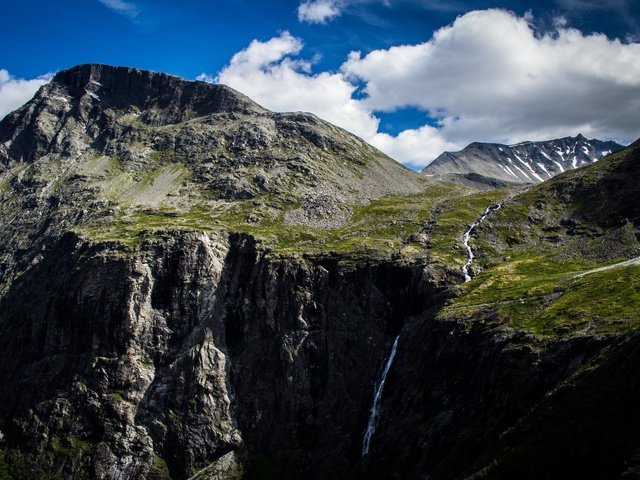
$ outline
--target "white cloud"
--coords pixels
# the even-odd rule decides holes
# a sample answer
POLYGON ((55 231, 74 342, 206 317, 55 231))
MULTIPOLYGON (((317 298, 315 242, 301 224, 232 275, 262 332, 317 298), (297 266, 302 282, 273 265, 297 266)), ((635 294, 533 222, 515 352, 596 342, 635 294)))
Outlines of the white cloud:
POLYGON ((215 83, 216 79, 214 76, 204 72, 202 73, 196 77, 196 80, 199 81, 210 83, 215 83))
POLYGON ((338 16, 342 13, 342 4, 337 0, 310 0, 302 2, 297 8, 298 20, 302 22, 315 23, 324 23, 338 16))
POLYGON ((102 4, 118 13, 131 19, 133 19, 137 17, 139 13, 139 9, 135 4, 121 0, 97 0, 102 4))
POLYGON ((460 17, 451 25, 438 30, 430 41, 416 45, 401 46, 371 52, 363 58, 357 53, 352 53, 341 69, 351 80, 364 82, 367 96, 363 101, 370 110, 391 111, 399 107, 412 106, 428 112, 440 119, 440 134, 449 142, 460 144, 472 141, 494 141, 517 142, 521 140, 551 138, 581 132, 586 135, 632 140, 640 134, 640 44, 625 44, 601 35, 584 35, 576 30, 560 27, 554 34, 536 36, 527 16, 523 18, 502 10, 472 11, 460 17))
MULTIPOLYGON (((265 42, 255 40, 244 50, 234 55, 230 63, 216 76, 216 81, 230 86, 244 93, 265 107, 275 111, 309 111, 366 139, 373 137, 377 132, 378 121, 362 103, 351 98, 357 86, 347 81, 341 73, 323 72, 316 74, 312 73, 312 63, 295 57, 303 47, 302 42, 286 31, 277 36, 265 42)), ((201 74, 198 79, 206 79, 208 74, 201 74)))
MULTIPOLYGON (((401 162, 416 167, 424 166, 445 150, 459 149, 474 141, 514 143, 526 140, 543 140, 582 133, 586 136, 628 142, 640 137, 640 44, 612 40, 603 35, 585 35, 557 21, 555 32, 542 35, 534 33, 531 14, 520 17, 503 10, 472 11, 457 18, 454 23, 435 32, 430 40, 420 44, 397 46, 363 55, 353 51, 337 72, 313 72, 313 62, 301 59, 302 41, 285 32, 265 42, 255 41, 236 55, 214 79, 245 93, 269 109, 280 111, 304 110, 312 112, 360 136, 401 162), (395 136, 378 131, 379 122, 375 111, 394 111, 404 107, 412 107, 428 113, 437 122, 403 131, 395 136), (352 98, 358 86, 364 87, 365 97, 352 98)), ((213 80, 212 75, 202 74, 198 79, 213 80)))
POLYGON ((401 132, 396 136, 381 132, 368 139, 369 143, 386 153, 386 154, 410 167, 417 168, 424 167, 430 160, 434 159, 444 151, 453 151, 458 150, 465 145, 450 142, 445 138, 440 130, 429 125, 425 125, 416 129, 408 129, 401 132))
POLYGON ((7 114, 16 109, 29 100, 30 100, 39 88, 50 81, 53 75, 47 74, 31 80, 18 79, 10 75, 6 69, 0 69, 0 119, 4 118, 7 114))

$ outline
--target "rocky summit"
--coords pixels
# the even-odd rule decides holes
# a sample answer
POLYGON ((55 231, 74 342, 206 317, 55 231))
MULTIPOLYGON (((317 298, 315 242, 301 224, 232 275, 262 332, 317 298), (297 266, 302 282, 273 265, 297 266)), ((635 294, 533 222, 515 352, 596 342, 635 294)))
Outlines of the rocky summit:
POLYGON ((640 143, 527 189, 507 183, 450 182, 409 171, 358 138, 308 113, 272 113, 231 88, 128 68, 84 64, 57 74, 32 100, 0 122, 0 478, 7 479, 77 478, 128 479, 282 479, 633 478, 640 468, 637 358, 640 352, 640 208, 635 181, 640 160, 640 143))
POLYGON ((536 184, 547 180, 560 173, 594 163, 608 154, 620 150, 623 146, 612 141, 590 140, 579 134, 579 136, 539 142, 525 142, 514 145, 507 145, 475 142, 458 152, 444 152, 421 171, 424 174, 447 180, 480 185, 536 184))

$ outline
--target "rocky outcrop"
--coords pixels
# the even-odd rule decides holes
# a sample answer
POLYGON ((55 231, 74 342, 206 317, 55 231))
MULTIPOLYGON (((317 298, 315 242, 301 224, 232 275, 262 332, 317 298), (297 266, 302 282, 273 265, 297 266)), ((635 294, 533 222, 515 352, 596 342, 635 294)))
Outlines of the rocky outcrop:
POLYGON ((94 198, 113 203, 157 208, 167 204, 180 211, 185 211, 197 204, 211 207, 213 202, 255 199, 266 204, 275 197, 301 205, 287 216, 287 223, 317 226, 337 226, 349 218, 353 207, 384 195, 414 193, 424 189, 425 180, 351 134, 308 113, 272 113, 229 87, 185 80, 165 74, 105 65, 82 65, 58 73, 49 84, 42 87, 30 102, 0 121, 0 172, 9 175, 19 168, 29 173, 45 166, 48 171, 40 180, 45 192, 56 193, 73 179, 76 192, 81 181, 94 198))
MULTIPOLYGON (((109 478, 144 478, 156 466, 155 456, 168 456, 170 468, 184 473, 204 459, 225 453, 241 443, 232 419, 225 372, 226 355, 215 346, 209 324, 225 255, 225 244, 203 236, 190 235, 151 246, 138 256, 128 256, 115 249, 89 245, 68 234, 43 260, 23 274, 6 295, 0 307, 4 345, 0 364, 4 390, 13 393, 1 409, 5 446, 11 447, 23 441, 34 448, 22 450, 37 459, 43 450, 58 456, 53 463, 62 475, 103 476, 109 478)), ((37 469, 35 461, 30 468, 37 469)))

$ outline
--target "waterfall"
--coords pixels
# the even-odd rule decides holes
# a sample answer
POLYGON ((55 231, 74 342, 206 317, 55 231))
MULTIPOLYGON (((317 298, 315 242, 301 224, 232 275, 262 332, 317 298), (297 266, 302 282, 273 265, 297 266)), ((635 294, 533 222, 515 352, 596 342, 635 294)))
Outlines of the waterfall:
POLYGON ((465 279, 465 283, 471 280, 471 277, 469 273, 469 268, 473 262, 474 256, 473 252, 469 244, 470 236, 475 227, 484 221, 485 219, 491 212, 496 211, 502 207, 502 203, 494 205, 490 205, 479 218, 475 223, 471 224, 464 234, 462 238, 464 246, 467 252, 467 260, 461 269, 465 279))
POLYGON ((370 411, 368 422, 363 441, 362 456, 368 454, 372 438, 378 423, 380 402, 387 375, 394 359, 396 352, 399 335, 395 337, 390 353, 375 389, 372 405, 370 411))

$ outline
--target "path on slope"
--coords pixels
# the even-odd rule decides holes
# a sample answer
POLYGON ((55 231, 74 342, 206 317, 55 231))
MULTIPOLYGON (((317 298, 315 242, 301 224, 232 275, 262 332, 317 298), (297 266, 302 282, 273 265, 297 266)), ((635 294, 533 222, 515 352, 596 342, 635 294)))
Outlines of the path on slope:
POLYGON ((591 274, 600 272, 616 268, 623 267, 627 266, 640 265, 640 256, 634 258, 614 264, 589 270, 578 274, 573 275, 571 278, 578 279, 591 274))

